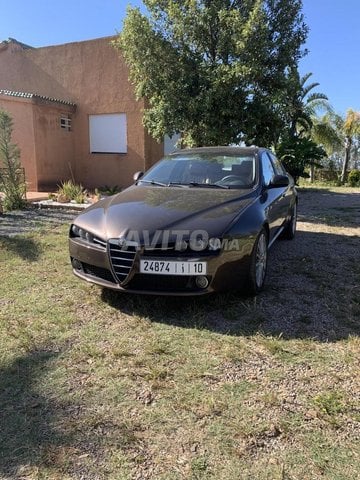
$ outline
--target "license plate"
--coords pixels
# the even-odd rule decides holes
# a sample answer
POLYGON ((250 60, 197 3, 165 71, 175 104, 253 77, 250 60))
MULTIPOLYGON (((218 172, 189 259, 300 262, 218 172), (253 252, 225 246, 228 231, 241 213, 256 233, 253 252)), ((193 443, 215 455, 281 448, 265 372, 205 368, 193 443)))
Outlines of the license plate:
POLYGON ((140 260, 140 273, 150 274, 169 275, 206 275, 207 271, 207 266, 206 262, 192 262, 170 261, 148 260, 140 260))

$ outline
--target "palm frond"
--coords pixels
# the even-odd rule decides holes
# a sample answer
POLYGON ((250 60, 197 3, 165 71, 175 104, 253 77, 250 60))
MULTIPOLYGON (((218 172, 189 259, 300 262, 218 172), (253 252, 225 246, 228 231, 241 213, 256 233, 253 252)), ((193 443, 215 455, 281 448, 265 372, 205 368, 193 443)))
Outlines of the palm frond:
POLYGON ((309 93, 312 90, 320 85, 318 82, 314 82, 305 87, 303 85, 302 90, 302 98, 305 98, 309 93))
POLYGON ((347 112, 345 120, 343 125, 344 133, 348 136, 353 136, 359 133, 360 133, 360 112, 355 111, 351 109, 350 108, 347 112))
POLYGON ((309 72, 307 73, 303 76, 301 77, 300 82, 300 86, 303 87, 304 85, 313 74, 312 72, 309 72))
POLYGON ((317 143, 323 145, 327 153, 330 154, 334 153, 337 150, 341 149, 343 144, 344 140, 343 136, 339 130, 330 123, 326 121, 318 121, 313 123, 313 126, 311 135, 313 140, 317 143))
POLYGON ((314 102, 318 100, 323 100, 328 101, 328 99, 327 95, 319 92, 315 92, 313 93, 307 97, 306 102, 308 104, 312 102, 314 102))

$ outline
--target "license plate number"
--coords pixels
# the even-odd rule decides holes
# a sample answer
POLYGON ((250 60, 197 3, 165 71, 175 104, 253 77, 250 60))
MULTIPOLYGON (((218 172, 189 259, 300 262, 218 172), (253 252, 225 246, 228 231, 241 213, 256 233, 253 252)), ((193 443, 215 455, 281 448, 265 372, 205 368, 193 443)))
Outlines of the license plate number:
POLYGON ((206 262, 192 262, 170 261, 146 260, 140 260, 140 273, 150 274, 169 275, 206 275, 207 271, 207 266, 206 262))

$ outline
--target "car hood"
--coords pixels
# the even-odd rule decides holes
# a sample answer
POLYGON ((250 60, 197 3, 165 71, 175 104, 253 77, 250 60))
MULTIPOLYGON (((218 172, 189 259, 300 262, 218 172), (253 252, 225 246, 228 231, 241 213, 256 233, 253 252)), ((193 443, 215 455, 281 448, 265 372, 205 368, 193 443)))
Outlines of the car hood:
POLYGON ((118 194, 100 201, 90 207, 75 220, 76 224, 105 239, 122 237, 129 238, 134 231, 139 232, 142 239, 142 232, 147 232, 151 236, 157 231, 169 230, 170 232, 204 230, 211 236, 221 236, 232 221, 252 200, 254 193, 247 190, 198 188, 139 186, 135 185, 118 194))

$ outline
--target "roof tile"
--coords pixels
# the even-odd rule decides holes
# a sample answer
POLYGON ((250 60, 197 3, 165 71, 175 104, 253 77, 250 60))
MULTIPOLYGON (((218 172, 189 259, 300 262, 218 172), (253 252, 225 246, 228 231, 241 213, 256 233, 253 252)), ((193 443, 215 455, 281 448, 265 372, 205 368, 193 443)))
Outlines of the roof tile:
POLYGON ((43 100, 54 102, 66 105, 72 106, 76 106, 76 104, 72 102, 51 97, 41 95, 33 93, 21 92, 15 92, 13 91, 0 89, 0 94, 5 95, 16 97, 26 98, 28 99, 37 98, 43 100))

